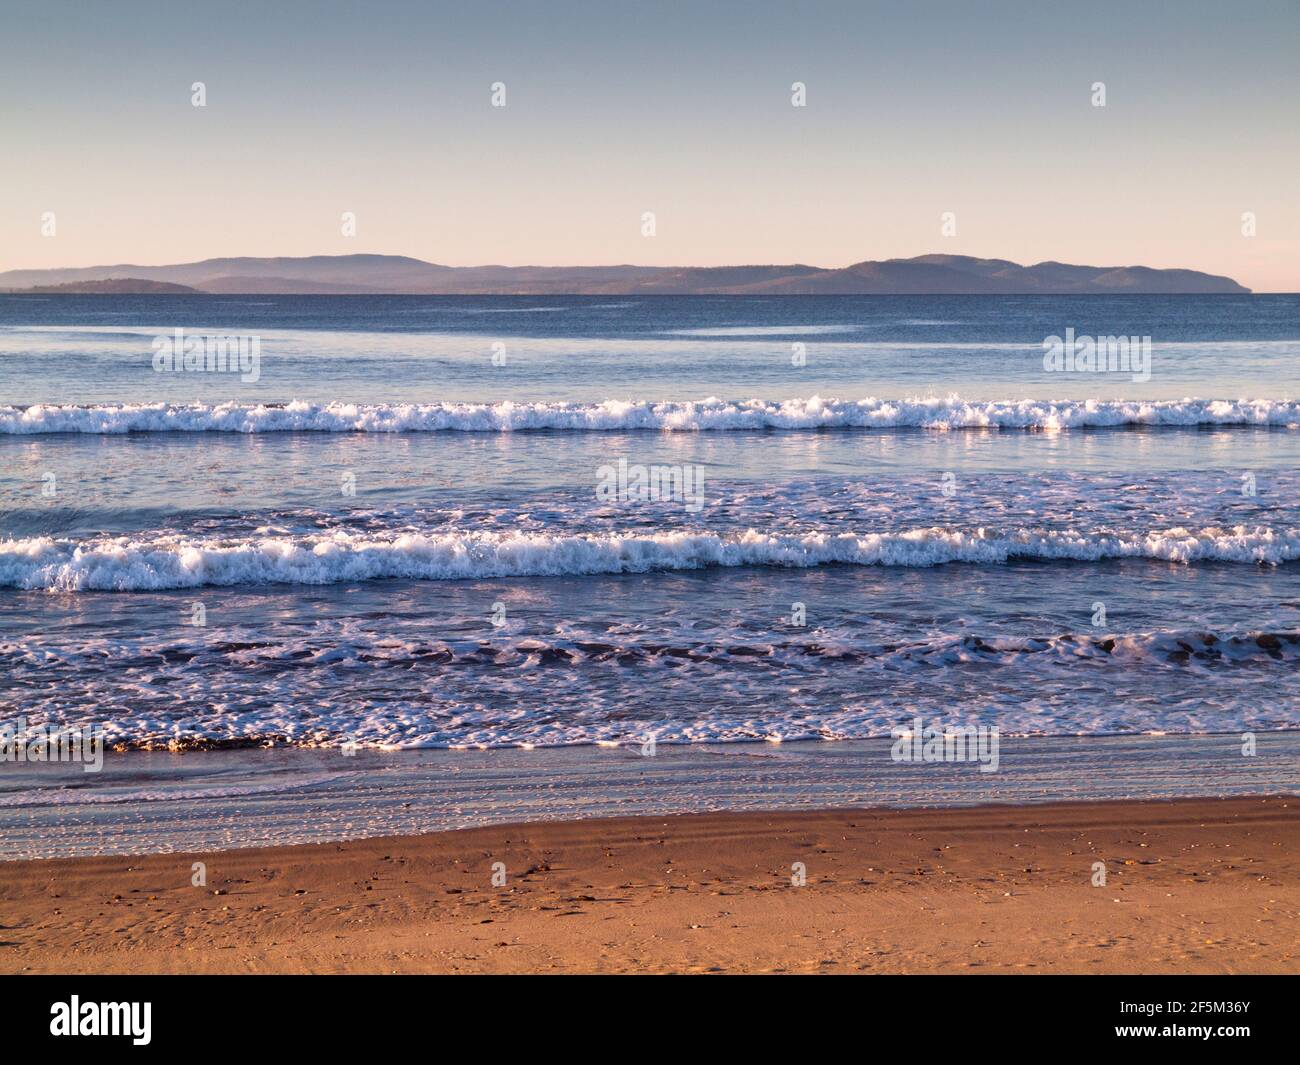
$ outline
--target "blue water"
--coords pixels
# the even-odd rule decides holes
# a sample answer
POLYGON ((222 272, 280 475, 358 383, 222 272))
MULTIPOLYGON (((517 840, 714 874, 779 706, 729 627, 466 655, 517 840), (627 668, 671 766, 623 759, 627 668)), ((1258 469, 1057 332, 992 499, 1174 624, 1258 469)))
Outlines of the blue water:
POLYGON ((0 305, 0 711, 35 721, 102 722, 123 745, 263 743, 453 746, 880 736, 919 713, 1031 734, 1240 731, 1300 726, 1300 401, 1300 297, 207 297, 7 297, 0 305), (1074 333, 1151 337, 1150 374, 1047 372, 1043 339, 1074 333), (184 332, 258 338, 257 373, 155 371, 155 341, 184 332), (691 476, 698 492, 597 494, 619 462, 691 476))

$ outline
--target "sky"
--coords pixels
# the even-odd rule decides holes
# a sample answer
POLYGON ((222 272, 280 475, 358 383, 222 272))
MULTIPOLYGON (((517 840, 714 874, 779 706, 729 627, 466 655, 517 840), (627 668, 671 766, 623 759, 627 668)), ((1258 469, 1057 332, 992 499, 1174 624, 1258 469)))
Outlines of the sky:
POLYGON ((403 254, 450 265, 712 265, 795 262, 823 266, 938 252, 1039 261, 1191 268, 1230 276, 1258 291, 1300 291, 1300 7, 1296 0, 1219 2, 807 2, 646 0, 469 2, 87 2, 0 0, 0 269, 129 263, 160 264, 231 255, 403 254), (806 85, 806 107, 791 106, 793 83, 806 85), (193 107, 193 83, 204 82, 207 106, 193 107), (505 84, 505 107, 492 106, 493 83, 505 84), (1096 82, 1105 83, 1105 107, 1094 106, 1096 82), (343 213, 355 215, 355 235, 344 235, 343 213))

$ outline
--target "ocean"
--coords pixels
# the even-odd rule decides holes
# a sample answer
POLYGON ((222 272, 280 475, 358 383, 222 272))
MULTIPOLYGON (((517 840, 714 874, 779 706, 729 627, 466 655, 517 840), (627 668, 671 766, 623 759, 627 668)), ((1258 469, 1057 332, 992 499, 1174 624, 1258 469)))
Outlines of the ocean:
POLYGON ((0 295, 0 720, 102 726, 116 747, 183 750, 228 747, 490 748, 877 739, 916 720, 995 727, 1009 737, 1267 732, 1300 728, 1300 296, 933 297, 290 297, 0 295), (1127 370, 1047 369, 1044 340, 1077 337, 1150 338, 1149 365, 1127 370), (185 366, 186 338, 232 337, 230 362, 185 366))

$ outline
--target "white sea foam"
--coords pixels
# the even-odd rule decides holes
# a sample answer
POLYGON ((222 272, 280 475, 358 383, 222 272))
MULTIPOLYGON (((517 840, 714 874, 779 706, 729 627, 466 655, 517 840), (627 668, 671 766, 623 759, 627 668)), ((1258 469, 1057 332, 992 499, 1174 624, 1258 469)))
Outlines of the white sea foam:
MULTIPOLYGON (((648 732, 664 744, 887 736, 910 707, 963 708, 971 721, 996 722, 1005 735, 1268 730, 1295 727, 1300 632, 1182 630, 1107 634, 1099 630, 1013 635, 991 631, 887 640, 847 627, 796 632, 727 627, 706 633, 686 622, 622 631, 566 624, 534 635, 441 636, 426 619, 400 631, 371 631, 357 623, 282 626, 227 635, 215 630, 184 630, 172 636, 59 634, 0 644, 0 669, 22 695, 22 714, 62 725, 79 725, 92 705, 112 746, 182 749, 210 746, 338 746, 346 741, 375 749, 639 744, 648 732), (1142 692, 1141 705, 1116 692, 1142 692), (1251 694, 1266 687, 1272 699, 1251 694)), ((236 780, 209 794, 243 795, 265 790, 256 781, 236 780)), ((151 789, 143 798, 184 798, 185 793, 151 789)), ((33 794, 21 793, 0 805, 28 805, 33 794)))
POLYGON ((1143 558, 1182 563, 1219 562, 1279 565, 1300 559, 1300 534, 1263 527, 1234 526, 1105 533, 1083 533, 1035 528, 959 531, 932 527, 899 532, 771 534, 750 529, 732 534, 683 531, 648 533, 569 535, 499 532, 366 535, 340 531, 327 535, 208 539, 172 534, 73 541, 39 537, 0 542, 0 588, 125 591, 269 583, 318 584, 385 578, 440 580, 603 574, 756 566, 807 568, 832 564, 926 567, 949 563, 999 564, 1014 558, 1089 561, 1120 558, 1143 558))
POLYGON ((798 637, 779 632, 762 635, 725 629, 701 640, 699 633, 681 629, 673 637, 567 628, 550 634, 451 639, 376 634, 352 630, 230 639, 222 635, 167 640, 103 638, 60 644, 29 641, 0 641, 0 664, 19 677, 37 671, 128 675, 133 670, 155 671, 164 659, 176 670, 209 671, 222 664, 246 674, 325 668, 422 664, 431 667, 468 664, 500 671, 534 671, 538 666, 579 668, 602 663, 637 664, 669 659, 718 664, 763 663, 786 666, 816 659, 829 669, 839 665, 896 672, 977 663, 1016 666, 1029 659, 1065 663, 1080 659, 1159 663, 1191 668, 1272 661, 1300 661, 1300 631, 1220 633, 1198 629, 1122 634, 1089 631, 1040 636, 955 634, 887 642, 845 630, 814 630, 798 637))
POLYGON ((19 435, 55 433, 115 434, 137 432, 427 432, 434 431, 499 432, 529 430, 625 431, 630 430, 691 431, 921 428, 936 430, 983 428, 1051 430, 1119 426, 1180 427, 1215 426, 1300 427, 1300 400, 1198 399, 1147 401, 1002 400, 969 402, 958 397, 888 400, 870 397, 854 401, 814 397, 804 399, 727 401, 715 398, 688 402, 606 401, 592 404, 544 402, 360 404, 338 402, 319 404, 296 401, 281 405, 132 404, 0 406, 0 433, 19 435))

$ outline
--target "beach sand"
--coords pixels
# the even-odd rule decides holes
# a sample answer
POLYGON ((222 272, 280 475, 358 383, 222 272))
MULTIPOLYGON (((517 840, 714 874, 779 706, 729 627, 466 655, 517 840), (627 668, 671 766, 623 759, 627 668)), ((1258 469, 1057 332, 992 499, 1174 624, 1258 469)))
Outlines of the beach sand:
POLYGON ((883 972, 1300 973, 1300 799, 1275 797, 931 809, 699 814, 501 826, 416 836, 208 853, 0 862, 0 971, 72 973, 883 972), (206 864, 206 886, 192 886, 194 862, 206 864), (1098 861, 1105 863, 1106 886, 1092 886, 1098 861), (492 885, 495 862, 504 863, 505 885, 492 885), (806 869, 806 884, 794 885, 798 862, 806 869))

